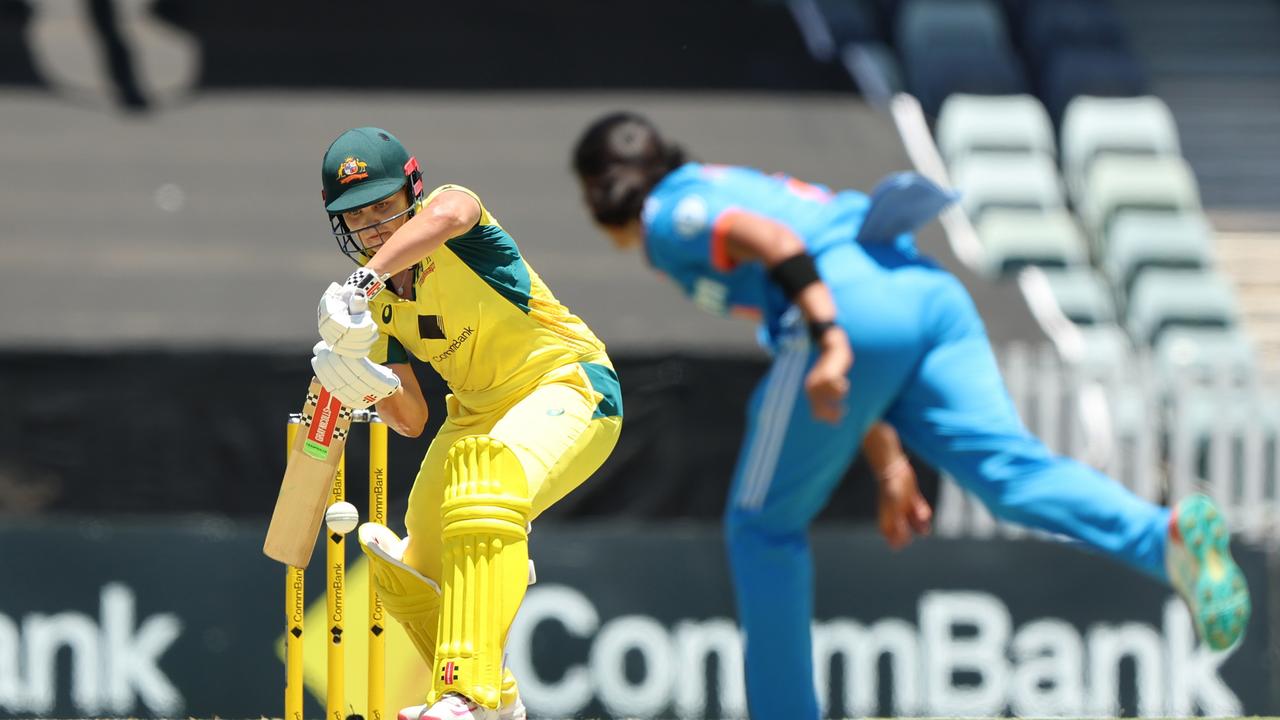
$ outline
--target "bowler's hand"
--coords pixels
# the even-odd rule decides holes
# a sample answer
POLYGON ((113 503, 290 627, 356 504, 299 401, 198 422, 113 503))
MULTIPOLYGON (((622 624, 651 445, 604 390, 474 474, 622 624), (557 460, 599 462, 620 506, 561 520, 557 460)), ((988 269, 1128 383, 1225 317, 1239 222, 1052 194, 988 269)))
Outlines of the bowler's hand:
POLYGON ((928 535, 931 528, 932 509, 919 490, 916 475, 910 463, 905 456, 901 456, 881 472, 879 479, 878 521, 880 531, 893 549, 900 549, 910 543, 914 535, 928 535))
POLYGON ((819 420, 834 424, 839 422, 845 411, 845 399, 849 390, 848 374, 853 362, 853 353, 845 331, 837 326, 829 329, 822 336, 820 354, 805 378, 805 390, 810 402, 813 414, 819 420))

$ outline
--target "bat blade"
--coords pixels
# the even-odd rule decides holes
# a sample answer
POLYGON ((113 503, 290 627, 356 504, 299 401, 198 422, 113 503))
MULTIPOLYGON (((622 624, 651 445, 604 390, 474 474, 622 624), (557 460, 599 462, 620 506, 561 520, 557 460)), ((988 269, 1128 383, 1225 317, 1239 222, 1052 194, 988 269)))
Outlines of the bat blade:
POLYGON ((352 417, 352 409, 344 407, 313 377, 301 414, 302 423, 290 448, 287 465, 263 547, 264 554, 277 561, 303 569, 309 564, 337 469, 349 434, 352 417))

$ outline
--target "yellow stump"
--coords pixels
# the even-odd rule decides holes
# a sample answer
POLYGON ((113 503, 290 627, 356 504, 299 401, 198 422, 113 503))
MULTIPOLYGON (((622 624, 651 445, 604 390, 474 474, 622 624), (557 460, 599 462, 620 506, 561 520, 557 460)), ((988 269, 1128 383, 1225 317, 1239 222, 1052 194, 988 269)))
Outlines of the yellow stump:
MULTIPOLYGON (((329 639, 326 662, 327 668, 325 694, 326 720, 345 720, 347 713, 345 693, 345 648, 342 641, 344 632, 345 538, 325 528, 326 564, 326 616, 329 639)), ((303 627, 306 607, 304 570, 290 566, 286 572, 285 720, 304 720, 304 691, 303 627)), ((367 720, 382 720, 386 717, 385 674, 385 613, 370 576, 368 591, 367 720)), ((369 425, 369 521, 385 525, 387 520, 387 426, 371 411, 366 417, 369 425)), ((345 500, 345 452, 337 467, 328 505, 345 500)), ((286 436, 286 459, 301 424, 301 416, 290 416, 286 436)))
MULTIPOLYGON (((368 667, 367 693, 368 703, 367 720, 383 720, 385 707, 385 640, 384 611, 373 582, 373 573, 369 572, 368 620, 369 632, 367 657, 368 667)), ((386 501, 387 461, 387 427, 375 414, 369 422, 369 497, 368 516, 370 522, 386 525, 387 505, 386 501)))
MULTIPOLYGON (((329 639, 327 660, 326 713, 327 720, 342 720, 346 717, 345 696, 345 658, 342 636, 344 628, 343 611, 343 602, 345 578, 345 547, 344 536, 325 529, 327 554, 326 577, 328 591, 326 595, 327 616, 329 628, 329 639)), ((329 505, 345 500, 345 485, 344 481, 345 451, 338 464, 329 505)))
MULTIPOLYGON (((305 611, 304 574, 302 569, 290 565, 286 573, 285 613, 286 645, 285 653, 286 659, 285 710, 284 720, 303 720, 303 702, 304 692, 303 669, 303 622, 305 611)), ((291 419, 287 425, 286 440, 286 461, 299 427, 299 419, 291 419)))

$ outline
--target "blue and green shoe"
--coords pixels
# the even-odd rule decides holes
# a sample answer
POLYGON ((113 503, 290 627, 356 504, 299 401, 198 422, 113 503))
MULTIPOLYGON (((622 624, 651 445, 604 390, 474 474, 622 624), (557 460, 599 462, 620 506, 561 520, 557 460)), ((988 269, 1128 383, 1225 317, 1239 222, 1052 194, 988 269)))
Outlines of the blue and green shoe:
POLYGON ((1230 554, 1230 536, 1223 516, 1210 498, 1202 494, 1194 494, 1184 498, 1176 505, 1169 527, 1169 540, 1166 552, 1166 567, 1171 584, 1188 604, 1198 637, 1213 650, 1224 650, 1235 644, 1243 635, 1251 613, 1250 595, 1243 573, 1230 554))

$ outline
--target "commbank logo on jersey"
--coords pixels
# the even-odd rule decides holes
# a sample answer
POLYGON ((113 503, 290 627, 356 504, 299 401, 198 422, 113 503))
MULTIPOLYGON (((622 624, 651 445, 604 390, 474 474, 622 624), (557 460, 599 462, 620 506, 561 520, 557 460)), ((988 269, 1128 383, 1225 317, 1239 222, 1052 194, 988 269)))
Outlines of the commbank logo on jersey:
POLYGON ((367 163, 353 156, 345 158, 338 168, 337 180, 342 184, 346 184, 363 179, 368 178, 367 163))

